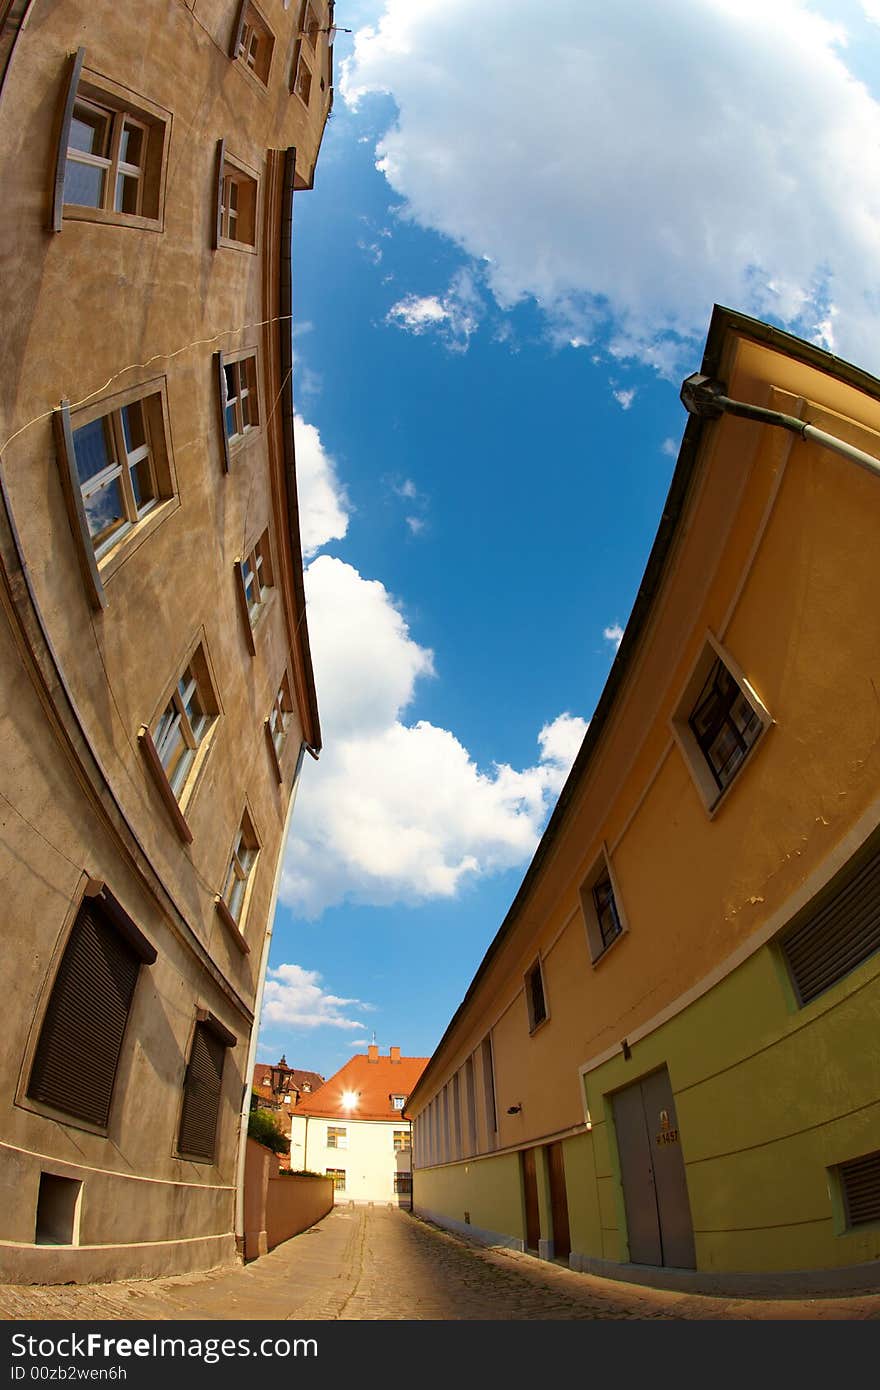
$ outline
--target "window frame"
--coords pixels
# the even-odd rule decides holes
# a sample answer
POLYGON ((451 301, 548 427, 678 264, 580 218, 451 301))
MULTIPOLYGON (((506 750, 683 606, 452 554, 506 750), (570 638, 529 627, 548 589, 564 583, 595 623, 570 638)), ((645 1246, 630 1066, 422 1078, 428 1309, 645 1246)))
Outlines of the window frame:
POLYGON ((328 1124, 325 1139, 325 1148, 328 1149, 332 1148, 338 1150, 349 1150, 349 1145, 348 1126, 332 1125, 328 1124), (339 1142, 341 1137, 343 1142, 339 1142))
POLYGON ((220 917, 229 931, 236 946, 242 954, 249 954, 250 947, 243 933, 256 882, 261 850, 261 842, 250 807, 245 803, 230 853, 227 859, 223 890, 215 896, 215 906, 220 917), (246 863, 242 862, 239 852, 246 836, 253 842, 245 847, 252 857, 246 863), (240 893, 236 891, 241 884, 240 893))
POLYGON ((393 1152, 411 1151, 412 1147, 412 1141, 410 1129, 395 1129, 392 1131, 393 1143, 393 1152))
MULTIPOLYGON (((216 176, 214 249, 224 248, 257 255, 260 249, 260 232, 262 203, 261 172, 252 168, 229 151, 224 137, 218 141, 216 158, 217 164, 216 176), (233 183, 238 189, 247 188, 251 204, 247 216, 252 222, 253 240, 241 239, 230 235, 230 188, 233 183)), ((237 231, 242 213, 237 194, 237 204, 235 214, 237 231)))
POLYGON ((239 599, 249 649, 252 656, 256 654, 255 631, 269 609, 276 592, 274 555, 270 528, 268 524, 248 548, 243 556, 236 557, 234 563, 239 599), (256 597, 249 596, 249 585, 254 589, 256 597))
POLYGON ((533 1035, 549 1021, 550 1013, 542 958, 540 953, 524 973, 523 977, 529 1027, 529 1036, 533 1035), (541 991, 544 1013, 540 1019, 536 1019, 532 986, 532 981, 537 971, 541 986, 541 991))
POLYGON ((325 1177, 330 1177, 333 1183, 334 1196, 337 1191, 345 1191, 347 1170, 325 1167, 324 1174, 325 1177))
POLYGON ((56 153, 51 206, 50 226, 52 231, 61 232, 64 221, 86 221, 160 232, 164 230, 164 218, 168 155, 173 117, 169 110, 85 66, 85 48, 80 48, 70 59, 56 153), (70 138, 77 103, 93 108, 109 120, 108 154, 99 156, 87 151, 75 150, 72 162, 107 170, 101 206, 65 202, 64 192, 70 149, 70 138), (120 170, 119 150, 123 126, 126 122, 142 130, 145 137, 140 163, 120 170), (120 172, 138 178, 138 211, 133 213, 115 209, 116 183, 120 172), (145 190, 150 202, 150 211, 143 213, 145 190))
POLYGON ((233 352, 215 352, 214 357, 224 473, 230 472, 233 457, 263 432, 263 406, 261 390, 262 377, 258 347, 246 347, 233 352), (227 374, 231 368, 237 384, 237 394, 230 399, 227 374), (237 427, 234 433, 229 434, 227 414, 231 406, 237 427), (242 404, 246 397, 248 401, 248 422, 244 424, 242 404), (243 371, 247 382, 244 393, 241 388, 241 379, 243 371))
POLYGON ((755 751, 763 742, 765 734, 775 721, 741 667, 711 631, 707 630, 699 652, 692 666, 670 718, 670 729, 708 816, 712 819, 740 780, 744 769, 753 763, 755 751), (720 788, 715 774, 691 724, 699 700, 718 661, 722 664, 759 722, 759 728, 724 786, 720 788))
POLYGON ((295 45, 290 77, 289 88, 291 94, 296 96, 306 111, 310 110, 315 74, 312 66, 307 60, 305 54, 305 39, 300 36, 295 45), (307 75, 307 82, 301 83, 301 73, 304 68, 307 75), (302 84, 306 87, 306 95, 300 89, 302 84))
MULTIPOLYGON (((180 838, 185 843, 192 843, 193 836, 186 817, 199 783, 223 713, 218 694, 216 678, 210 661, 203 627, 191 643, 183 660, 176 664, 177 675, 166 688, 149 724, 142 725, 138 735, 150 773, 180 838), (163 745, 169 733, 160 732, 161 724, 172 710, 169 729, 176 723, 182 734, 184 768, 178 788, 166 768, 163 745), (198 696, 206 724, 195 731, 180 684, 189 670, 196 667, 194 694, 198 696)), ((176 763, 172 771, 175 778, 180 764, 176 763)))
POLYGON ((172 450, 166 377, 152 379, 73 411, 69 399, 63 399, 53 413, 56 459, 80 568, 90 605, 98 611, 108 606, 105 584, 148 536, 181 505, 172 450), (118 479, 127 514, 122 525, 97 548, 87 518, 84 488, 102 478, 105 485, 118 479), (78 472, 75 433, 98 420, 106 420, 105 433, 111 436, 116 453, 111 465, 83 482, 78 472), (130 473, 141 460, 132 457, 146 446, 154 497, 138 511, 130 473), (141 403, 146 445, 129 452, 124 435, 123 412, 141 403))
POLYGON ((33 1016, 24 1053, 14 1100, 15 1105, 60 1122, 68 1127, 103 1136, 109 1133, 113 1120, 119 1071, 140 981, 140 970, 137 975, 116 1062, 108 1109, 108 1121, 105 1127, 56 1107, 29 1094, 35 1060, 56 984, 81 912, 88 902, 97 902, 109 924, 124 938, 133 952, 140 957, 141 966, 152 966, 158 957, 156 950, 103 880, 95 879, 83 872, 62 924, 52 956, 45 974, 33 1016))
POLYGON ((268 91, 276 40, 274 32, 259 7, 250 0, 242 0, 235 25, 230 53, 231 59, 248 78, 258 84, 258 90, 268 91), (248 33, 263 42, 263 58, 259 64, 249 62, 247 53, 250 46, 247 41, 248 33))
POLYGON ((285 667, 279 687, 269 714, 264 722, 268 746, 278 783, 282 784, 284 780, 282 761, 288 741, 289 729, 298 712, 292 694, 289 670, 285 667), (281 722, 281 733, 279 738, 275 721, 276 714, 281 722), (287 719, 282 718, 286 713, 287 719))
POLYGON ((612 864, 607 844, 603 841, 600 851, 588 873, 580 885, 579 894, 592 967, 597 966, 627 933, 629 929, 627 917, 623 905, 618 882, 612 864), (595 894, 596 886, 606 880, 610 884, 614 914, 618 926, 617 930, 606 942, 595 894))

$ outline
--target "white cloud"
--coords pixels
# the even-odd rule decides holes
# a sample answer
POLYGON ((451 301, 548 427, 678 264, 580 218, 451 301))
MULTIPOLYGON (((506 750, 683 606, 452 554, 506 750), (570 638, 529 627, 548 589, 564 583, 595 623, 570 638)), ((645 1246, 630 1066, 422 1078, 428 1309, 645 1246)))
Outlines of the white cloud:
POLYGON ((624 630, 619 623, 615 623, 606 627, 603 631, 603 638, 614 645, 616 651, 619 647, 624 634, 624 630))
POLYGON ((453 277, 447 290, 443 295, 418 296, 414 294, 406 295, 392 306, 386 316, 386 321, 419 336, 429 331, 436 331, 441 340, 450 351, 466 352, 471 335, 477 330, 484 305, 473 277, 467 270, 459 270, 453 277))
POLYGON ((679 446, 672 437, 666 437, 663 441, 660 447, 663 454, 669 457, 676 457, 678 452, 679 446))
POLYGON ((405 519, 406 523, 412 535, 417 535, 424 531, 427 522, 422 518, 407 515, 405 519))
POLYGON ((397 495, 403 498, 413 500, 417 497, 418 491, 414 482, 410 479, 406 479, 401 483, 392 485, 397 495))
POLYGON ((321 985, 322 976, 319 972, 308 970, 297 964, 284 964, 268 970, 262 1014, 263 1025, 279 1024, 308 1029, 324 1026, 358 1030, 364 1028, 364 1021, 346 1017, 342 1010, 370 1008, 357 999, 340 997, 326 992, 321 985))
POLYGON ((861 0, 861 6, 864 16, 869 22, 880 25, 880 0, 861 0))
POLYGON ((612 393, 615 399, 624 411, 629 410, 632 404, 636 394, 636 388, 614 390, 612 393))
POLYGON ((344 900, 375 904, 453 896, 466 882, 483 874, 521 865, 532 854, 551 804, 559 792, 587 726, 584 720, 566 713, 544 726, 538 735, 539 755, 534 765, 521 771, 504 764, 481 770, 453 733, 422 720, 408 725, 402 718, 414 695, 417 680, 434 675, 433 653, 415 643, 399 610, 381 582, 363 579, 354 568, 329 555, 314 559, 306 574, 310 631, 326 747, 318 764, 307 766, 286 854, 281 889, 282 900, 309 918, 344 900))
MULTIPOLYGON (((342 92, 352 107, 371 92, 392 94, 399 115, 377 144, 377 162, 403 203, 404 215, 449 237, 469 255, 502 308, 530 296, 539 303, 560 343, 601 341, 618 358, 636 357, 669 376, 692 364, 714 300, 786 322, 794 331, 826 341, 833 318, 835 350, 880 371, 876 316, 880 279, 880 105, 847 68, 843 31, 800 0, 672 0, 633 7, 590 0, 557 0, 552 24, 541 26, 540 64, 535 65, 535 0, 483 0, 480 31, 492 35, 490 44, 473 43, 473 6, 463 0, 387 0, 379 24, 359 32, 341 78, 342 92)), ((432 296, 408 305, 422 331, 447 324, 445 297, 432 296)), ((864 14, 874 20, 880 5, 864 0, 864 14)))
POLYGON ((324 449, 317 429, 297 415, 294 420, 298 495, 301 535, 304 557, 309 558, 331 539, 341 539, 346 535, 350 508, 345 491, 336 474, 334 462, 324 449))

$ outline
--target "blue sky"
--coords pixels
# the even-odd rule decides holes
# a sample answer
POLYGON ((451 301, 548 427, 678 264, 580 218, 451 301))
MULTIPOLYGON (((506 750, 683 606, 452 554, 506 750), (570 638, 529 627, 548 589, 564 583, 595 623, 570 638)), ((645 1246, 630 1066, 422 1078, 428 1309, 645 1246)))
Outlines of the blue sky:
POLYGON ((325 746, 319 765, 307 760, 286 859, 270 966, 260 1055, 330 1074, 372 1037, 411 1056, 431 1053, 510 904, 599 697, 654 537, 685 419, 677 387, 698 362, 715 300, 779 323, 879 372, 875 322, 880 286, 880 0, 810 7, 795 0, 664 0, 627 17, 585 0, 561 0, 535 66, 533 2, 485 0, 475 44, 473 8, 459 0, 338 3, 337 21, 359 32, 336 39, 336 98, 312 191, 295 197, 295 392, 309 618, 325 746))

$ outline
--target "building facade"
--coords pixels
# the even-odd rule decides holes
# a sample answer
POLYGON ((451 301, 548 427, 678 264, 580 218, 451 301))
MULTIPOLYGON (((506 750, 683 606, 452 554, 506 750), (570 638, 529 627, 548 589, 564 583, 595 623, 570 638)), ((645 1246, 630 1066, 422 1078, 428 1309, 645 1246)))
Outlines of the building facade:
POLYGON ((140 1275, 210 1266, 235 1258, 254 1021, 262 991, 279 863, 304 751, 317 755, 321 740, 306 621, 296 491, 291 384, 291 226, 293 190, 309 188, 332 95, 332 8, 322 0, 151 0, 135 8, 76 0, 0 5, 0 177, 8 210, 1 239, 4 304, 0 398, 0 762, 4 770, 0 855, 6 1031, 0 1100, 0 1278, 49 1282, 140 1275))
POLYGON ((786 1281, 866 1282, 880 1253, 880 627, 874 560, 880 524, 880 382, 811 345, 730 311, 715 309, 701 371, 746 412, 720 405, 688 422, 656 542, 622 643, 576 762, 522 886, 410 1101, 415 1137, 414 1208, 437 1221, 597 1272, 659 1282, 786 1281))
POLYGON ((391 1047, 388 1056, 380 1056, 378 1047, 371 1043, 367 1053, 354 1056, 312 1096, 301 1095, 291 1113, 291 1169, 318 1172, 333 1178, 337 1201, 371 1202, 410 1206, 412 1189, 411 1127, 403 1112, 409 1095, 429 1059, 400 1056, 400 1047, 391 1047))

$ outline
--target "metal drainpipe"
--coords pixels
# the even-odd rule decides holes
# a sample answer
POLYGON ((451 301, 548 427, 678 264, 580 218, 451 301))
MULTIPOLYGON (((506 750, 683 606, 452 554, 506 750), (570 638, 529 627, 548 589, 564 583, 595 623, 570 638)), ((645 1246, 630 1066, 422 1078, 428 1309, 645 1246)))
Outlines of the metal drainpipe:
POLYGON ((304 740, 300 746, 290 797, 287 809, 263 942, 258 984, 254 1007, 254 1024, 247 1057, 240 1126, 235 1205, 235 1238, 236 1248, 243 1259, 244 1253, 244 1191, 246 1154, 252 1078, 257 1048, 260 1017, 278 893, 283 865, 283 855, 298 790, 306 745, 304 740))
POLYGON ((695 372, 682 383, 680 397, 688 413, 702 418, 713 419, 725 414, 783 428, 836 453, 875 474, 880 476, 880 459, 871 455, 801 419, 762 407, 734 400, 728 397, 723 383, 695 372))

